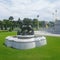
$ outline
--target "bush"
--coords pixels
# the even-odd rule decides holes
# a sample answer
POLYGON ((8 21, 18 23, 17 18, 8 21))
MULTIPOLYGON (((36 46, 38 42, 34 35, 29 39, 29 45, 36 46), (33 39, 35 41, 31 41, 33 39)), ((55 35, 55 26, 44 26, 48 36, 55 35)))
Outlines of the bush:
POLYGON ((0 30, 0 34, 2 32, 8 32, 8 30, 0 30))

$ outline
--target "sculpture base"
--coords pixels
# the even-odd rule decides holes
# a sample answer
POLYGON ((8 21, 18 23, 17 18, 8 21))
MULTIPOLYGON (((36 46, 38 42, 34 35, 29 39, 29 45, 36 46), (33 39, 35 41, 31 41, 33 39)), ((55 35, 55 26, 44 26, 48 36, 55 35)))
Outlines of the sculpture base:
POLYGON ((28 36, 25 35, 25 36, 20 35, 20 36, 8 36, 8 37, 6 37, 5 44, 7 47, 12 47, 17 49, 31 49, 31 48, 39 47, 40 46, 46 45, 48 43, 46 42, 46 38, 44 36, 41 36, 41 37, 30 36, 29 34, 28 36), (30 36, 30 37, 29 37, 30 36))

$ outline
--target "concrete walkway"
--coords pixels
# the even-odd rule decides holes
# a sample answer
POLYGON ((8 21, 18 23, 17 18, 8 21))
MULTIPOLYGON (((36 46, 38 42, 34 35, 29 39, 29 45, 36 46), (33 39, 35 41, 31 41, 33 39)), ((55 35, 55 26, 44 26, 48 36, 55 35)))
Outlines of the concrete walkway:
POLYGON ((56 36, 60 37, 60 34, 55 34, 44 31, 34 31, 35 35, 39 35, 48 36, 56 36))

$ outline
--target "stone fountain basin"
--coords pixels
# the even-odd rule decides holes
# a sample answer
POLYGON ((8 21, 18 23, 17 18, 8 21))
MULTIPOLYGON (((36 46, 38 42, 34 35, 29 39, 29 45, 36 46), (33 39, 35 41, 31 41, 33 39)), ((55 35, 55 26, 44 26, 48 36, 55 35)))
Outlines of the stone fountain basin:
POLYGON ((36 36, 32 35, 34 36, 30 35, 32 36, 29 35, 25 36, 27 35, 24 36, 21 35, 17 36, 10 36, 6 37, 5 44, 7 47, 12 47, 18 49, 29 49, 37 47, 42 46, 47 44, 46 39, 44 36, 39 36, 41 37, 36 36))

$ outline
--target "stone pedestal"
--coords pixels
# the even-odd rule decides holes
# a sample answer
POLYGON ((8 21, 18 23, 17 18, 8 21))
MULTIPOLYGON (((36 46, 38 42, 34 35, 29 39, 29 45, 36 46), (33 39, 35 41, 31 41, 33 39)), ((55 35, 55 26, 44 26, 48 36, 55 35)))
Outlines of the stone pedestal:
POLYGON ((29 49, 37 47, 42 46, 47 44, 46 39, 44 36, 38 37, 37 37, 30 35, 31 36, 27 35, 28 36, 24 35, 26 36, 19 35, 21 36, 15 36, 17 37, 10 36, 6 37, 5 45, 8 47, 12 47, 18 49, 29 49))

